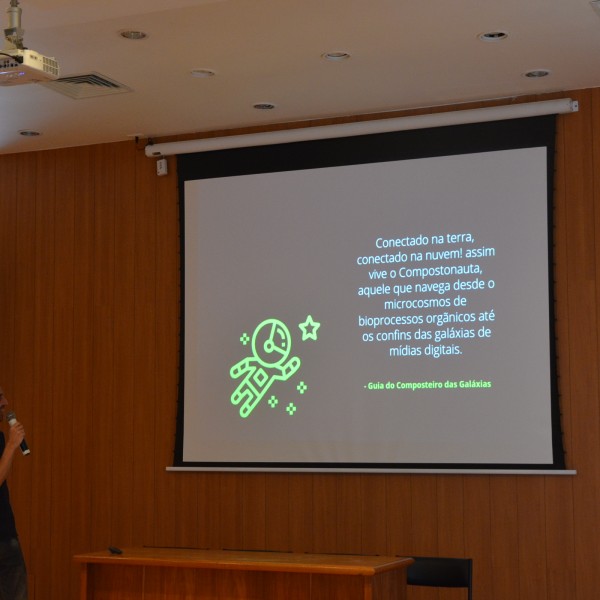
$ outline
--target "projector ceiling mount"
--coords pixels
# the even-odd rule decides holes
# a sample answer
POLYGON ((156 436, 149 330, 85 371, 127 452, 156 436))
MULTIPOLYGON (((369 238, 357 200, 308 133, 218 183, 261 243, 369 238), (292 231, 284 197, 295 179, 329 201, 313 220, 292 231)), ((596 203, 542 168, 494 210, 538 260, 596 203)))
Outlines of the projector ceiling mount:
POLYGON ((5 46, 0 52, 0 86, 10 86, 28 83, 51 81, 57 79, 59 75, 59 66, 56 60, 24 47, 24 31, 21 26, 21 19, 22 11, 17 0, 10 0, 10 4, 7 10, 8 18, 8 27, 4 30, 5 46))

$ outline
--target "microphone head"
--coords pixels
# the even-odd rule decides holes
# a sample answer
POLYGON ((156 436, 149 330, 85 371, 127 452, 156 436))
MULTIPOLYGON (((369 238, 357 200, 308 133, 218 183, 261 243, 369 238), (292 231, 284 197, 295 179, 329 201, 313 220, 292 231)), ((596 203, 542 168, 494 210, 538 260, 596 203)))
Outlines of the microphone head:
POLYGON ((11 424, 11 421, 16 421, 16 415, 14 411, 10 411, 6 413, 6 418, 8 423, 11 424))

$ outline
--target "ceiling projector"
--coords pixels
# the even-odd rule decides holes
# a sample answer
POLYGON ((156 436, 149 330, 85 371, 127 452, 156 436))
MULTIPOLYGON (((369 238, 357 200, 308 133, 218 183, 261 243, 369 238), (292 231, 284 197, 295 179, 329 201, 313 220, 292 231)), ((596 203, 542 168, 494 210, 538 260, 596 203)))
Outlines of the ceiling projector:
POLYGON ((21 10, 18 0, 11 0, 7 12, 9 16, 9 27, 4 30, 5 38, 5 46, 0 52, 0 86, 6 86, 53 80, 57 79, 59 75, 59 67, 56 59, 44 56, 37 52, 23 47, 23 36, 24 32, 21 26, 21 10))
POLYGON ((24 49, 17 49, 9 53, 5 51, 0 54, 0 85, 6 86, 37 82, 41 82, 58 79, 59 74, 59 69, 58 62, 53 58, 44 56, 32 50, 24 49))

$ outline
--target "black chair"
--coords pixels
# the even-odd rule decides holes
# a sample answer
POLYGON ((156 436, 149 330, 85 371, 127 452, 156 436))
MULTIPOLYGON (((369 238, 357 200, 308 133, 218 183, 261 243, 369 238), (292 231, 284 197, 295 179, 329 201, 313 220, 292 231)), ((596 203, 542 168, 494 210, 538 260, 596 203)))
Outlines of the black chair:
POLYGON ((464 588, 468 589, 468 600, 472 600, 472 559, 465 558, 419 557, 412 557, 415 562, 408 567, 407 574, 407 584, 415 586, 445 587, 452 588, 464 588))

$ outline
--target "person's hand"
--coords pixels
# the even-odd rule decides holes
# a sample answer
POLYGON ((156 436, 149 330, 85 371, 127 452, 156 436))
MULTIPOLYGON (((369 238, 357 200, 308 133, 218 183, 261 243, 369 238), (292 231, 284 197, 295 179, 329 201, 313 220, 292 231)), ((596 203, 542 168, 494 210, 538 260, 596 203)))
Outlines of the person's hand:
POLYGON ((8 440, 7 445, 14 449, 18 448, 21 443, 25 437, 25 431, 23 426, 20 422, 16 421, 11 427, 10 425, 8 440))

